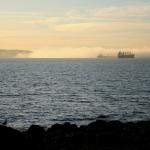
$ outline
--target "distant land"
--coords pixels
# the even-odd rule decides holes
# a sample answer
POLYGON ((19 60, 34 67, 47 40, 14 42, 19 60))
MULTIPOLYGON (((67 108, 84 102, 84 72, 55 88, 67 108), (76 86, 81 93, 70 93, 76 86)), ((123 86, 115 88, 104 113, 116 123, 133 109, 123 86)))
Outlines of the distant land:
POLYGON ((33 51, 27 50, 21 50, 17 49, 13 50, 9 49, 0 49, 0 58, 21 58, 25 57, 25 58, 29 56, 32 52, 33 51))

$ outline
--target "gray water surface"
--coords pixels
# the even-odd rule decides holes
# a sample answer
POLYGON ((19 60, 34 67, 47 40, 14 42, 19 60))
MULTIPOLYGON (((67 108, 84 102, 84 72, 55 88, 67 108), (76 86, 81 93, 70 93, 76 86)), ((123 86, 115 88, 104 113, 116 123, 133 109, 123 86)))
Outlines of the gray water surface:
POLYGON ((26 128, 32 124, 38 124, 46 126, 56 123, 62 123, 67 121, 79 124, 84 124, 99 118, 97 117, 101 115, 105 115, 107 120, 115 120, 128 121, 145 120, 150 119, 150 59, 0 59, 0 122, 3 122, 7 117, 8 125, 17 128, 26 128))

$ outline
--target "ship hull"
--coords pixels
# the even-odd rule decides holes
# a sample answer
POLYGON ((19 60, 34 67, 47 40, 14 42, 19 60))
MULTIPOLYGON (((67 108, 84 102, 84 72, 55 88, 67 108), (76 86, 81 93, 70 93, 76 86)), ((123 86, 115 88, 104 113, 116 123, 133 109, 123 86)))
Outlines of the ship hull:
POLYGON ((125 55, 127 56, 118 56, 118 58, 135 58, 135 56, 133 55, 127 55, 129 56, 125 55))
POLYGON ((118 54, 118 58, 134 58, 135 56, 135 54, 130 52, 121 52, 121 50, 118 54))

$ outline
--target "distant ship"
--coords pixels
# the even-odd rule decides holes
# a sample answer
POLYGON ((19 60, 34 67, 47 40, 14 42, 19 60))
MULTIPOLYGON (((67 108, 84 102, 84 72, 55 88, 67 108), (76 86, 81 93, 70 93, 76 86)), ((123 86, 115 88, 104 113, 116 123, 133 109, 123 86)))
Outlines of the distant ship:
POLYGON ((102 58, 105 57, 101 54, 100 54, 96 57, 98 58, 102 58))
POLYGON ((135 58, 135 54, 131 52, 126 52, 122 51, 124 52, 120 51, 118 53, 118 58, 135 58))

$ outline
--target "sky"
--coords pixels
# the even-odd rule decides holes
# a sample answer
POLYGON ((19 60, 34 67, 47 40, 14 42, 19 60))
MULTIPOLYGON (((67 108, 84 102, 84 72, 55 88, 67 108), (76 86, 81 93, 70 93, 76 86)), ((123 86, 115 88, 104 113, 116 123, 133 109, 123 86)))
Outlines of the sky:
POLYGON ((110 56, 116 56, 119 50, 132 51, 139 57, 150 57, 150 0, 85 0, 0 0, 0 58, 2 52, 5 52, 4 56, 10 56, 10 50, 17 52, 15 57, 44 58, 95 58, 99 54, 110 56))

